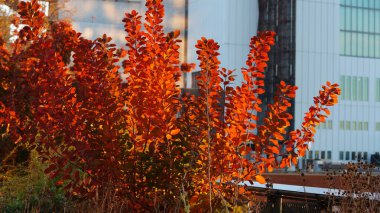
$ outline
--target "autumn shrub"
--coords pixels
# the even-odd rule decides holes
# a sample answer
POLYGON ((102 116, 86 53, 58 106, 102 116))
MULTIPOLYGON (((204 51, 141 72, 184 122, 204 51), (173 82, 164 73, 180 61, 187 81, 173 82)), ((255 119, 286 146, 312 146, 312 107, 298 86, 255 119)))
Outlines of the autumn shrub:
POLYGON ((256 181, 263 183, 265 179, 260 173, 279 167, 283 168, 297 163, 298 157, 303 156, 315 133, 315 127, 329 115, 328 107, 336 104, 340 90, 337 84, 326 83, 321 90, 307 113, 300 129, 287 132, 292 116, 288 111, 297 87, 281 82, 261 126, 257 126, 257 112, 262 110, 259 95, 264 93, 264 78, 270 49, 275 43, 275 32, 262 32, 252 38, 245 68, 240 69, 244 79, 241 86, 233 87, 235 71, 222 68, 218 59, 219 45, 213 39, 201 38, 196 45, 201 74, 198 79, 199 95, 182 94, 178 84, 182 73, 194 69, 194 64, 181 64, 179 60, 179 31, 165 33, 163 29, 164 8, 161 0, 146 0, 145 22, 136 11, 126 13, 123 21, 126 33, 126 49, 118 49, 106 35, 94 40, 85 39, 68 24, 63 22, 52 23, 48 29, 43 25, 44 16, 36 0, 18 4, 18 15, 13 23, 24 26, 15 34, 19 37, 8 47, 0 39, 0 131, 3 136, 1 143, 10 142, 24 145, 37 151, 42 161, 49 166, 43 171, 74 200, 117 203, 122 211, 151 211, 230 210, 237 206, 248 205, 253 196, 247 188, 246 183, 256 181), (127 76, 126 82, 121 81, 119 70, 127 76), (106 200, 111 194, 112 200, 106 200))

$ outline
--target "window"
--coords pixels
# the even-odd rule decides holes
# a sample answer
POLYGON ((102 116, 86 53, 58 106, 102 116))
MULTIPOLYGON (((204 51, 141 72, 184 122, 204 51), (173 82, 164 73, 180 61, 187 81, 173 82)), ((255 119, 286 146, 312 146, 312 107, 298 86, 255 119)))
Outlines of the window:
MULTIPOLYGON (((366 121, 340 121, 340 129, 345 130, 365 131, 368 131, 369 127, 369 123, 366 121)), ((375 128, 379 128, 377 131, 380 131, 380 127, 380 123, 379 121, 378 127, 375 128)))
POLYGON ((358 124, 358 129, 359 131, 363 130, 363 122, 358 122, 357 126, 358 124))
POLYGON ((380 102, 380 78, 377 78, 376 81, 376 93, 375 91, 376 97, 375 98, 376 102, 380 102))
POLYGON ((343 130, 345 129, 344 126, 345 122, 344 121, 340 121, 339 124, 339 128, 343 130))
MULTIPOLYGON (((369 79, 368 77, 350 76, 340 76, 340 82, 342 90, 342 95, 341 93, 342 100, 359 101, 368 101, 368 96, 369 84, 368 86, 369 79)), ((379 85, 380 85, 380 81, 379 80, 379 85)), ((379 93, 379 97, 380 99, 380 95, 379 93)), ((380 90, 380 86, 379 87, 380 90)))
POLYGON ((380 9, 378 0, 340 0, 340 40, 340 54, 345 56, 379 58, 380 56, 380 41, 379 43, 380 35, 380 9))
POLYGON ((351 154, 351 160, 356 160, 356 154, 357 153, 353 152, 351 154))
POLYGON ((195 71, 191 73, 192 81, 192 86, 190 87, 197 89, 198 87, 198 81, 197 77, 200 76, 200 71, 195 71))
POLYGON ((357 122, 352 122, 352 130, 357 130, 357 122))
POLYGON ((345 152, 341 151, 339 153, 339 160, 344 160, 344 153, 345 152))
POLYGON ((347 92, 343 95, 345 95, 345 99, 347 100, 351 100, 351 95, 352 91, 351 86, 350 86, 352 82, 351 80, 351 76, 346 76, 345 80, 346 82, 347 88, 347 92))
POLYGON ((363 154, 363 160, 366 161, 368 160, 368 154, 369 153, 365 152, 363 154))
POLYGON ((346 130, 350 130, 351 129, 350 125, 350 121, 346 121, 345 124, 345 128, 346 130))
POLYGON ((345 99, 345 95, 347 88, 346 90, 345 77, 347 76, 340 76, 340 80, 339 78, 340 83, 341 93, 340 98, 344 100, 345 99))
POLYGON ((360 152, 359 151, 357 157, 358 155, 358 160, 361 161, 362 159, 362 153, 360 152))
POLYGON ((368 81, 369 83, 368 77, 364 77, 362 78, 363 84, 363 101, 368 101, 368 94, 369 88, 368 81))
POLYGON ((313 151, 309 151, 308 156, 309 159, 313 159, 313 151))
POLYGON ((321 159, 325 159, 326 155, 325 157, 325 151, 321 151, 321 159))
POLYGON ((380 122, 376 122, 376 126, 375 129, 376 131, 380 131, 380 122))
POLYGON ((319 159, 319 151, 315 151, 315 159, 319 159))
POLYGON ((333 127, 332 122, 331 120, 327 120, 324 122, 319 124, 321 125, 317 126, 318 129, 332 129, 333 127))
POLYGON ((363 122, 363 129, 364 131, 368 131, 368 122, 363 122))
POLYGON ((333 121, 329 120, 327 122, 327 127, 328 129, 332 129, 333 127, 332 122, 333 121))
POLYGON ((346 153, 345 160, 350 160, 350 152, 347 151, 346 153))
POLYGON ((330 160, 332 159, 332 152, 331 151, 327 151, 327 159, 330 160))

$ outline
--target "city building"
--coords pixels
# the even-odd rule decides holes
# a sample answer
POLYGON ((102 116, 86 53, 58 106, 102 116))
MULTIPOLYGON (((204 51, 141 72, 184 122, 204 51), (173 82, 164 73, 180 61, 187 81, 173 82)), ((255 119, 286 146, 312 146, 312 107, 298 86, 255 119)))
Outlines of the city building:
POLYGON ((313 101, 311 97, 315 96, 320 87, 325 81, 336 82, 340 84, 342 91, 338 105, 332 109, 332 115, 328 118, 327 122, 319 127, 315 142, 308 153, 307 158, 312 159, 319 159, 336 162, 344 162, 362 160, 369 162, 372 155, 380 152, 380 22, 380 0, 296 0, 296 22, 295 81, 300 90, 295 101, 295 124, 301 123, 303 115, 313 101))
MULTIPOLYGON (((220 54, 219 59, 221 62, 221 67, 224 67, 228 69, 238 69, 244 67, 249 49, 250 38, 257 33, 258 19, 259 12, 258 5, 256 0, 241 0, 237 1, 223 0, 189 0, 188 32, 189 37, 188 44, 188 62, 196 62, 197 58, 195 45, 198 39, 202 37, 211 38, 220 44, 220 54)), ((186 79, 188 87, 196 87, 195 77, 197 74, 197 70, 190 75, 186 79)), ((241 83, 242 77, 240 73, 236 72, 237 76, 236 81, 241 83)))

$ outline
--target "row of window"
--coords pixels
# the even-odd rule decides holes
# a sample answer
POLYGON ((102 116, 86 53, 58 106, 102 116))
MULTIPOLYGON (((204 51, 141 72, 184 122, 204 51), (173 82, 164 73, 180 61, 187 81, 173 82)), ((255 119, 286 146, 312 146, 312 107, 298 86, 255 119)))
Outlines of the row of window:
POLYGON ((380 9, 380 1, 376 0, 340 0, 340 4, 342 5, 356 7, 371 8, 376 9, 380 9))
POLYGON ((369 9, 357 8, 345 6, 341 6, 340 9, 340 17, 341 15, 340 22, 340 29, 342 30, 356 32, 372 33, 379 34, 380 32, 380 9, 369 9))
POLYGON ((308 158, 306 159, 322 159, 331 160, 332 156, 332 152, 330 151, 314 151, 314 154, 313 151, 308 151, 307 156, 304 156, 308 158))
POLYGON ((363 101, 368 101, 369 82, 369 78, 367 77, 351 76, 341 76, 340 79, 340 87, 342 91, 341 95, 340 96, 342 100, 363 101))
POLYGON ((341 151, 339 153, 339 160, 353 160, 368 161, 368 153, 366 152, 354 152, 345 151, 347 152, 341 151))
POLYGON ((321 124, 316 128, 321 129, 333 129, 332 120, 327 120, 327 121, 323 123, 319 123, 321 124))
POLYGON ((354 32, 347 31, 341 30, 340 33, 340 54, 344 56, 362 57, 375 58, 380 58, 380 34, 370 34, 354 32))
MULTIPOLYGON (((353 152, 347 151, 340 151, 339 154, 339 160, 343 160, 350 161, 348 160, 358 161, 356 160, 364 161, 368 161, 368 152, 359 152, 351 151, 353 152)), ((304 156, 308 159, 323 160, 331 160, 332 158, 332 151, 308 151, 307 156, 304 156)))
MULTIPOLYGON (((342 90, 340 97, 342 100, 359 101, 368 101, 369 87, 369 78, 367 77, 353 76, 340 76, 340 87, 342 90)), ((375 93, 375 100, 376 102, 380 102, 380 78, 376 78, 375 93)), ((379 43, 380 41, 380 36, 379 38, 379 43)), ((379 50, 380 52, 380 47, 379 50)))
MULTIPOLYGON (((340 121, 339 124, 339 129, 344 130, 365 131, 368 131, 369 129, 369 122, 365 121, 340 121)), ((318 129, 333 129, 333 125, 331 120, 327 120, 325 123, 321 123, 317 128, 318 129)), ((375 129, 376 131, 380 131, 380 122, 376 122, 375 125, 375 129)))
MULTIPOLYGON (((369 122, 365 121, 340 121, 339 124, 339 129, 344 130, 365 131, 368 131, 369 129, 369 122)), ((322 123, 321 122, 319 126, 317 126, 317 129, 333 129, 333 124, 332 120, 327 120, 326 122, 322 123)), ((380 122, 376 122, 375 125, 375 129, 376 131, 380 131, 380 122)))
POLYGON ((340 9, 340 54, 347 56, 363 57, 380 58, 380 9, 378 5, 380 1, 366 0, 341 0, 340 9))
POLYGON ((368 123, 367 121, 361 122, 363 121, 340 121, 339 125, 339 129, 343 130, 347 130, 364 131, 368 131, 368 123))

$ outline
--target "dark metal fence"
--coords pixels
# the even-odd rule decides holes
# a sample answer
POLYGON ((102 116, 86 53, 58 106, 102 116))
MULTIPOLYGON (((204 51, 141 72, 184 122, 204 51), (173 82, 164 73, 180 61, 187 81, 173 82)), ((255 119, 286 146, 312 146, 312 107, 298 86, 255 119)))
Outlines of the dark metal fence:
POLYGON ((251 187, 251 190, 255 192, 259 199, 261 196, 260 212, 267 213, 299 213, 297 212, 308 213, 332 212, 331 205, 329 205, 329 196, 325 194, 321 194, 309 193, 294 191, 273 189, 267 188, 251 187))

